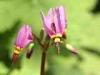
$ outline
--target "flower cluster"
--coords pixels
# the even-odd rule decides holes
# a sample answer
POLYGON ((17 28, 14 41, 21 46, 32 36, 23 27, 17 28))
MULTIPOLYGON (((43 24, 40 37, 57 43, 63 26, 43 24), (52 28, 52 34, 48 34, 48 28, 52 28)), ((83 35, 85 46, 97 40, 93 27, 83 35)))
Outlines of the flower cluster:
MULTIPOLYGON (((51 8, 50 9, 47 16, 44 15, 43 11, 41 11, 41 15, 43 23, 43 27, 44 31, 49 38, 50 38, 49 41, 53 40, 53 43, 54 41, 56 48, 57 46, 58 52, 59 50, 60 44, 63 43, 63 39, 67 39, 65 37, 66 35, 65 30, 67 27, 67 23, 65 10, 63 6, 59 6, 61 7, 51 8)), ((30 26, 28 25, 23 25, 25 26, 21 26, 23 27, 19 30, 17 38, 15 43, 15 47, 12 60, 13 60, 14 64, 18 58, 18 57, 20 53, 21 52, 28 47, 29 49, 29 51, 27 51, 27 57, 29 58, 31 55, 33 51, 34 41, 35 37, 36 39, 42 47, 44 53, 47 49, 48 48, 50 47, 47 47, 51 45, 50 44, 47 46, 46 47, 45 43, 41 43, 40 39, 43 39, 41 38, 39 39, 33 32, 32 34, 32 30, 30 26)), ((76 53, 76 49, 69 44, 66 44, 66 47, 71 50, 72 50, 72 52, 76 53)), ((47 39, 44 40, 47 41, 47 39)))

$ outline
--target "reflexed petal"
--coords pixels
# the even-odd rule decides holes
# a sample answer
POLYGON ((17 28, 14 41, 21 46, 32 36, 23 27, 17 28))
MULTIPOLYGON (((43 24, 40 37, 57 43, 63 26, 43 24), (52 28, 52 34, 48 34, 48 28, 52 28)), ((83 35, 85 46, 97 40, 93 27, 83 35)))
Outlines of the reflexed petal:
POLYGON ((23 46, 26 47, 27 45, 33 41, 33 37, 31 29, 31 27, 27 26, 26 31, 27 29, 26 37, 25 41, 24 39, 25 43, 23 41, 23 46))
POLYGON ((60 14, 58 9, 55 9, 54 12, 54 21, 56 28, 56 33, 61 33, 61 23, 60 18, 60 14))
POLYGON ((51 17, 52 19, 53 15, 53 9, 51 7, 48 12, 48 17, 51 17))
POLYGON ((66 25, 66 18, 65 11, 63 6, 61 6, 57 9, 59 9, 60 17, 61 26, 62 34, 64 32, 66 25))
POLYGON ((29 25, 24 25, 20 30, 18 34, 18 36, 15 44, 20 47, 23 48, 31 42, 32 42, 33 37, 32 34, 31 27, 27 26, 29 25))
POLYGON ((23 35, 23 33, 25 37, 25 28, 26 26, 25 25, 19 30, 18 35, 16 41, 16 43, 14 43, 18 46, 21 46, 22 48, 21 44, 22 46, 22 41, 23 35))
MULTIPOLYGON (((51 29, 51 19, 48 17, 44 16, 43 12, 41 12, 41 16, 42 18, 45 31, 47 32, 49 36, 53 35, 54 33, 51 29)), ((49 11, 49 13, 50 13, 50 12, 49 11)))

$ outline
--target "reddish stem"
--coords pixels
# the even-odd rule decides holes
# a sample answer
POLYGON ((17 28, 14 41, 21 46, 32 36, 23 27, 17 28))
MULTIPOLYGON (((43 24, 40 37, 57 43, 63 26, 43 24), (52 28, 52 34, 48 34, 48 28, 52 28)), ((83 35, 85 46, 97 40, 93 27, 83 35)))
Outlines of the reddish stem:
POLYGON ((46 55, 46 51, 43 51, 42 53, 41 66, 41 70, 40 75, 45 75, 45 65, 46 55))

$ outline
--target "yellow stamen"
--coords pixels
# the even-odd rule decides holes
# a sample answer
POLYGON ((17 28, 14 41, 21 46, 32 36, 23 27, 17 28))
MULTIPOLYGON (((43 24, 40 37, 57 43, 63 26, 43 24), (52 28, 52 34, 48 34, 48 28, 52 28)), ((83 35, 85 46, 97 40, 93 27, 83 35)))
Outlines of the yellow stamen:
POLYGON ((54 40, 55 44, 57 42, 61 42, 60 39, 61 38, 55 38, 54 40))

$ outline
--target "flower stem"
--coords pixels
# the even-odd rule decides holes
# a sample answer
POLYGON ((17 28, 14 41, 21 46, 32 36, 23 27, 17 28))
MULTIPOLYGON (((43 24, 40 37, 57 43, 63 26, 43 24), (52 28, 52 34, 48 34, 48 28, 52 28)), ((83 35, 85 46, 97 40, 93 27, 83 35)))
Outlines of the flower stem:
POLYGON ((49 47, 50 41, 50 39, 48 42, 49 37, 47 35, 45 38, 45 42, 43 43, 41 43, 41 40, 34 34, 33 34, 40 46, 41 46, 42 50, 41 65, 40 74, 41 75, 45 75, 45 62, 47 54, 47 51, 49 47))
POLYGON ((40 75, 45 75, 45 65, 46 55, 46 51, 42 51, 42 55, 41 64, 41 70, 40 75))

